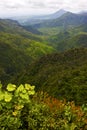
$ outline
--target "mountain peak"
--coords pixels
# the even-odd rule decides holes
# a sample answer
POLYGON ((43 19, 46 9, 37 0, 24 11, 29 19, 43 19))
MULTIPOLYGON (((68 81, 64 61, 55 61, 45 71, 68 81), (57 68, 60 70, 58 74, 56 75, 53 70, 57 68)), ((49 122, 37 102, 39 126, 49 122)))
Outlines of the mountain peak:
POLYGON ((62 9, 59 10, 51 15, 52 18, 54 19, 58 18, 67 12, 68 11, 66 11, 62 9))
POLYGON ((63 13, 66 13, 67 11, 63 9, 58 10, 56 13, 61 13, 59 12, 63 13))

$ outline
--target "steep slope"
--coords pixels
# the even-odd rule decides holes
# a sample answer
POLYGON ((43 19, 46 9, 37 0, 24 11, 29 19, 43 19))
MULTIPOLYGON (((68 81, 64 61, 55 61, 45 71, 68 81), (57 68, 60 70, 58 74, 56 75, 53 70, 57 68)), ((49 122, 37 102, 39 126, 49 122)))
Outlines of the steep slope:
POLYGON ((35 29, 33 31, 33 28, 28 28, 30 27, 27 28, 23 26, 22 26, 16 21, 8 19, 0 19, 0 32, 3 32, 15 34, 20 34, 20 35, 28 38, 32 40, 36 40, 41 41, 42 39, 37 35, 34 35, 38 33, 40 32, 35 29), (35 30, 35 34, 34 33, 35 30))
POLYGON ((51 95, 60 99, 62 99, 64 98, 71 101, 71 100, 75 100, 75 102, 79 104, 86 103, 87 101, 87 79, 87 49, 81 48, 79 49, 74 49, 63 53, 55 54, 48 55, 43 57, 39 60, 31 65, 25 74, 20 77, 19 79, 19 83, 22 82, 22 83, 27 82, 36 85, 36 89, 38 90, 42 90, 47 92, 51 95))
POLYGON ((51 53, 53 50, 53 48, 43 44, 39 42, 32 41, 26 38, 21 37, 20 35, 16 35, 4 33, 0 33, 0 73, 1 71, 0 75, 0 79, 2 82, 3 84, 4 80, 6 84, 6 79, 9 83, 11 79, 12 78, 14 78, 14 74, 16 76, 18 73, 24 70, 25 70, 26 66, 28 66, 31 62, 37 58, 39 58, 39 57, 48 53, 51 53), (10 78, 7 77, 10 76, 10 78), (12 74, 12 77, 11 76, 12 74))
POLYGON ((62 33, 61 35, 61 33, 56 37, 52 37, 54 38, 50 39, 49 44, 50 45, 52 46, 59 51, 63 51, 68 50, 72 48, 78 48, 83 47, 87 47, 87 33, 81 33, 74 36, 70 36, 70 34, 66 32, 66 34, 62 33), (62 34, 62 38, 61 36, 62 34))
POLYGON ((45 41, 43 41, 43 39, 36 35, 35 35, 28 31, 24 30, 24 28, 19 25, 15 22, 10 20, 0 20, 0 79, 2 83, 6 83, 12 81, 16 75, 18 75, 21 71, 25 71, 25 68, 33 61, 42 56, 46 54, 51 53, 54 51, 53 47, 46 45, 45 41))
POLYGON ((76 30, 72 29, 74 30, 61 32, 60 33, 54 36, 49 37, 48 39, 49 45, 53 46, 53 47, 59 51, 61 51, 68 50, 72 48, 87 47, 87 32, 80 32, 80 29, 77 33, 77 30, 76 30))
POLYGON ((58 35, 49 36, 47 40, 48 40, 48 44, 52 46, 59 51, 61 51, 65 50, 65 49, 67 45, 67 41, 71 36, 69 32, 70 31, 63 31, 57 34, 58 35))
POLYGON ((50 19, 55 19, 60 17, 66 13, 68 11, 61 9, 56 12, 50 15, 49 16, 50 19))
POLYGON ((66 45, 67 43, 66 47, 67 46, 66 48, 76 48, 83 47, 87 47, 87 33, 83 32, 80 33, 74 36, 69 39, 68 38, 66 45))
POLYGON ((38 35, 42 35, 44 33, 42 33, 36 29, 31 26, 22 26, 24 29, 34 34, 38 35))

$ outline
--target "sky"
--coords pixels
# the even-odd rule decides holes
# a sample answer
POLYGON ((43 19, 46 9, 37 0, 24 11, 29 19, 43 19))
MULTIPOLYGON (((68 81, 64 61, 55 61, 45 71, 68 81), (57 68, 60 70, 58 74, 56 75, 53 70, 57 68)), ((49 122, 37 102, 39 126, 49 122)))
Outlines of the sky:
POLYGON ((0 17, 16 16, 28 15, 45 14, 50 14, 57 11, 61 9, 64 9, 68 11, 74 12, 87 11, 87 0, 0 0, 0 17))

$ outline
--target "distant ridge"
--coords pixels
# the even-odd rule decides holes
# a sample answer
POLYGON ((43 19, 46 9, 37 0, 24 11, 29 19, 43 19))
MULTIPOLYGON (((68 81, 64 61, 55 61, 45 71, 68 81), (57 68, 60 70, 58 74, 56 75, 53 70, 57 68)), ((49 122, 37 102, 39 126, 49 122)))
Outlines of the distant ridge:
POLYGON ((19 33, 24 35, 25 34, 21 32, 28 31, 29 34, 30 32, 30 35, 39 34, 37 35, 43 34, 36 29, 30 26, 27 27, 20 25, 18 21, 17 20, 5 19, 0 19, 0 33, 2 31, 12 33, 16 33, 14 32, 19 33), (33 33, 34 34, 32 34, 32 33, 33 33))
POLYGON ((66 11, 62 9, 58 10, 57 12, 47 15, 39 15, 30 17, 25 19, 26 20, 19 21, 21 24, 26 26, 27 25, 32 25, 40 23, 47 20, 50 20, 58 18, 67 12, 68 11, 66 11))

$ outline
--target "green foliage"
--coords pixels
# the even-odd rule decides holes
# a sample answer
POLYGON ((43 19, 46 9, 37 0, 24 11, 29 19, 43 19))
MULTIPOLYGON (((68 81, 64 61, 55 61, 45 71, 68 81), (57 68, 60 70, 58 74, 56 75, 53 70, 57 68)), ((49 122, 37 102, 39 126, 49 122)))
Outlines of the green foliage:
MULTIPOLYGON (((55 19, 55 26, 60 26, 60 27, 56 28, 51 26, 53 28, 41 28, 46 36, 39 36, 35 35, 28 31, 27 31, 17 23, 13 21, 5 20, 0 20, 0 79, 2 83, 7 84, 8 82, 12 82, 18 84, 27 82, 36 85, 36 90, 42 90, 48 92, 50 95, 59 99, 65 99, 68 101, 72 101, 74 100, 76 104, 81 104, 83 107, 75 106, 73 102, 68 102, 59 101, 56 99, 48 97, 45 98, 43 94, 37 93, 34 98, 33 96, 35 93, 34 89, 35 87, 28 84, 17 86, 13 84, 8 84, 7 87, 0 85, 0 129, 3 130, 18 130, 16 129, 23 130, 76 130, 81 130, 79 129, 85 130, 87 127, 87 105, 85 105, 87 102, 87 60, 87 49, 82 48, 70 50, 66 52, 61 53, 57 53, 44 56, 43 55, 57 51, 55 50, 62 51, 72 48, 87 47, 87 34, 86 25, 83 27, 82 25, 74 28, 71 24, 77 24, 79 20, 75 21, 75 20, 71 21, 70 25, 67 25, 67 31, 65 27, 68 23, 66 18, 65 24, 60 22, 67 16, 63 16, 63 19, 60 19, 59 24, 55 19), (37 58, 41 58, 33 63, 31 62, 37 59, 37 58), (65 25, 63 27, 61 24, 65 25), (46 35, 49 34, 49 36, 46 35)), ((69 14, 70 15, 66 17, 75 18, 78 16, 69 14)), ((46 26, 49 26, 47 22, 46 26)))
POLYGON ((32 29, 27 31, 26 28, 25 28, 18 23, 17 21, 12 20, 8 19, 10 20, 6 19, 0 19, 0 32, 8 33, 13 34, 18 34, 24 37, 28 38, 32 40, 38 41, 42 41, 42 38, 37 35, 36 36, 33 32, 32 34, 32 29))
POLYGON ((56 49, 58 50, 56 51, 63 52, 66 50, 68 50, 74 48, 87 47, 87 31, 86 33, 84 29, 83 32, 81 30, 83 29, 79 29, 79 27, 74 28, 76 27, 70 29, 64 30, 55 35, 51 36, 50 36, 47 38, 48 42, 48 44, 52 46, 56 49))
POLYGON ((8 84, 7 89, 9 92, 12 91, 14 91, 16 89, 16 85, 8 84))
POLYGON ((26 71, 26 67, 30 65, 29 64, 35 60, 43 55, 47 54, 48 53, 54 52, 54 51, 53 47, 50 46, 45 44, 45 41, 43 41, 43 38, 34 34, 33 34, 28 31, 27 31, 15 21, 9 20, 0 20, 0 79, 4 85, 4 83, 6 84, 13 81, 17 75, 23 71, 23 72, 26 71))
POLYGON ((44 34, 46 36, 50 36, 50 40, 52 35, 53 36, 56 35, 62 31, 64 31, 64 28, 62 27, 50 27, 52 28, 48 27, 44 28, 46 27, 42 28, 37 29, 44 34))
POLYGON ((10 130, 14 129, 16 130, 22 126, 21 115, 22 111, 27 104, 29 105, 31 101, 30 98, 31 95, 34 95, 35 91, 34 90, 34 86, 31 86, 27 84, 24 85, 26 86, 20 85, 20 86, 16 88, 16 85, 12 84, 8 84, 7 89, 8 90, 3 90, 2 87, 1 83, 0 86, 0 129, 2 130, 6 129, 4 130, 10 130))
MULTIPOLYGON (((87 103, 87 82, 86 80, 87 76, 87 49, 81 48, 79 49, 73 49, 69 51, 62 53, 58 53, 47 55, 41 58, 30 66, 27 72, 22 77, 20 74, 19 78, 18 83, 30 82, 32 84, 34 83, 37 91, 40 90, 44 90, 44 91, 49 93, 50 95, 60 99, 66 99, 69 101, 73 101, 73 100, 78 104, 80 104, 87 103)), ((15 81, 16 82, 17 78, 15 81)))
MULTIPOLYGON (((37 122, 36 124, 36 128, 37 130, 40 129, 45 129, 50 130, 50 129, 55 130, 77 130, 82 129, 82 130, 86 129, 87 121, 86 122, 87 116, 87 115, 86 111, 83 110, 85 109, 81 109, 83 108, 79 106, 75 106, 74 102, 66 102, 65 100, 63 101, 55 99, 57 98, 48 97, 50 96, 46 93, 44 93, 41 91, 42 92, 38 92, 35 96, 34 94, 33 101, 37 101, 37 103, 42 103, 46 105, 50 109, 45 109, 44 108, 45 112, 48 112, 48 116, 47 113, 45 113, 45 120, 43 120, 42 119, 44 119, 41 113, 41 112, 40 110, 38 114, 38 111, 40 109, 40 105, 38 110, 37 111, 34 107, 34 109, 36 114, 35 115, 32 111, 32 114, 34 114, 34 120, 32 119, 34 122, 37 116, 38 117, 39 117, 38 122, 38 128, 37 126, 37 122), (40 127, 39 122, 41 123, 40 124, 44 123, 44 126, 40 127), (43 122, 40 122, 41 121, 41 119, 43 122), (46 127, 45 124, 45 122, 46 123, 46 127), (40 115, 40 118, 39 116, 40 115)), ((87 107, 86 105, 82 105, 85 107, 86 110, 87 107)), ((42 113, 44 112, 43 110, 42 113)), ((34 127, 33 129, 35 129, 34 127)))
POLYGON ((34 88, 36 87, 28 84, 23 85, 21 84, 18 88, 16 85, 12 84, 8 84, 6 90, 3 90, 2 84, 0 84, 0 129, 3 130, 45 130, 80 130, 80 127, 82 130, 86 130, 87 122, 87 107, 84 103, 82 106, 83 107, 77 106, 75 106, 74 102, 68 102, 68 103, 64 100, 65 101, 58 100, 49 96, 47 93, 39 92, 35 94, 34 88))
POLYGON ((62 27, 64 26, 53 27, 41 28, 38 30, 42 31, 45 36, 45 38, 47 42, 47 44, 51 46, 57 50, 59 52, 67 50, 74 48, 87 47, 87 25, 85 24, 83 24, 79 26, 70 26, 66 28, 62 27))

